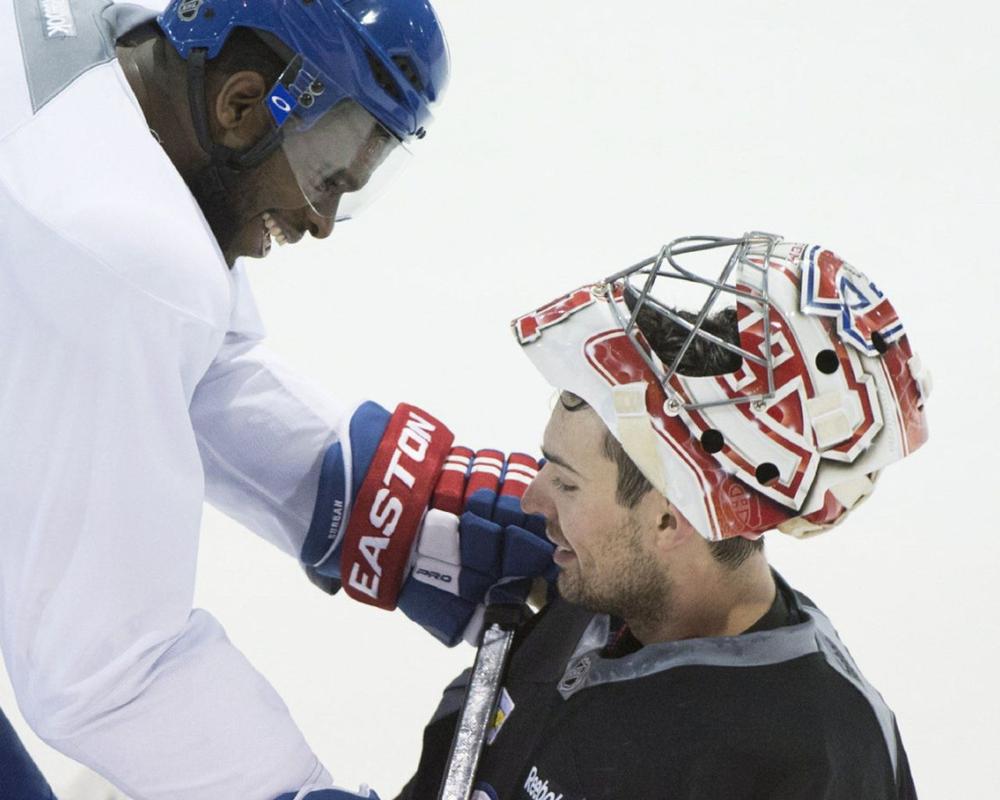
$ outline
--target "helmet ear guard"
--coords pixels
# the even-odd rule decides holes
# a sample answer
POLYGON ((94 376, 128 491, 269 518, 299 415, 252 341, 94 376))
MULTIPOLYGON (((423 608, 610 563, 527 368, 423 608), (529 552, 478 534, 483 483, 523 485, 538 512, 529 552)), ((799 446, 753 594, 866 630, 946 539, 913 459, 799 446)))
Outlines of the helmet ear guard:
POLYGON ((657 255, 516 319, 513 330, 530 358, 553 385, 582 397, 592 406, 650 482, 671 500, 705 538, 754 537, 773 528, 801 537, 833 527, 872 492, 879 469, 917 449, 927 437, 923 405, 930 383, 889 300, 861 273, 821 246, 787 243, 770 234, 750 233, 740 238, 686 237, 664 246, 657 255), (730 252, 719 276, 708 278, 681 262, 682 257, 722 249, 730 252), (707 296, 697 313, 678 311, 674 306, 681 285, 699 287, 707 296))

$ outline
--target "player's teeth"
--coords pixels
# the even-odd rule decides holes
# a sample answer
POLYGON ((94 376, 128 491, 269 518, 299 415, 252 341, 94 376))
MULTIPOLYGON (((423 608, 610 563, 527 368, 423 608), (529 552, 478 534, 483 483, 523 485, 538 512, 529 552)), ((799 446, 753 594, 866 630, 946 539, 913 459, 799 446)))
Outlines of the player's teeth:
POLYGON ((287 239, 282 229, 279 224, 269 213, 265 212, 262 216, 266 228, 273 238, 278 242, 279 246, 287 244, 287 239))
POLYGON ((274 239, 279 245, 288 244, 288 240, 285 236, 285 232, 281 228, 276 219, 266 212, 263 213, 264 226, 274 239))

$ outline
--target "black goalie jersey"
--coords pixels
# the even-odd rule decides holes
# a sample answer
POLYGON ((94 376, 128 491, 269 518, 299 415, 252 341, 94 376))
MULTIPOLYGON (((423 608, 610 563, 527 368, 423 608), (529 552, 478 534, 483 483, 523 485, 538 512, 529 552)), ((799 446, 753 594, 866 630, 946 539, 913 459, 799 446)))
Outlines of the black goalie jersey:
MULTIPOLYGON (((613 634, 608 616, 595 615, 563 601, 556 601, 527 625, 517 639, 477 778, 474 800, 694 800, 788 799, 806 800, 908 800, 917 796, 892 712, 861 674, 828 620, 811 601, 776 577, 779 589, 773 607, 759 622, 739 636, 685 640, 641 647, 626 631, 613 634)), ((425 730, 423 755, 417 773, 396 800, 434 800, 438 793, 469 672, 448 686, 436 715, 425 730)))

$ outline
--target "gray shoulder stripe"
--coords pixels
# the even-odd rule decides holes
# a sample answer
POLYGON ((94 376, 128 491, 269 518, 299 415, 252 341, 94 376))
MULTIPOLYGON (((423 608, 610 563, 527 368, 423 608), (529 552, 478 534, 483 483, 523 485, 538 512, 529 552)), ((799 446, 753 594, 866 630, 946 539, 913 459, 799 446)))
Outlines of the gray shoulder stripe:
POLYGON ((817 632, 817 645, 829 664, 858 690, 866 699, 874 712, 884 738, 892 766, 894 779, 897 774, 898 753, 896 741, 894 715, 875 688, 865 679, 837 634, 828 618, 816 609, 809 607, 809 612, 815 621, 817 632))
POLYGON ((557 688, 565 700, 591 686, 633 680, 682 666, 758 667, 785 662, 816 652, 821 653, 830 666, 859 691, 871 706, 883 734, 895 776, 898 758, 892 713, 876 690, 866 681, 825 615, 812 606, 802 605, 801 610, 806 619, 801 624, 737 636, 697 639, 648 645, 629 655, 615 659, 601 658, 600 652, 606 640, 608 621, 605 615, 597 615, 583 635, 574 655, 569 662, 557 688))
POLYGON ((677 667, 691 665, 752 667, 784 662, 817 651, 816 630, 814 622, 810 619, 798 625, 732 637, 717 637, 649 645, 628 656, 615 659, 600 658, 598 648, 576 655, 570 662, 559 686, 560 693, 567 698, 586 687, 598 684, 631 680, 677 667))
POLYGON ((158 14, 143 6, 127 3, 114 2, 105 6, 102 15, 113 31, 112 40, 116 41, 125 33, 136 28, 145 23, 154 20, 158 14))
POLYGON ((13 0, 28 88, 33 111, 37 112, 78 77, 93 67, 111 61, 115 55, 113 32, 110 25, 102 16, 102 12, 111 4, 110 0, 13 0))

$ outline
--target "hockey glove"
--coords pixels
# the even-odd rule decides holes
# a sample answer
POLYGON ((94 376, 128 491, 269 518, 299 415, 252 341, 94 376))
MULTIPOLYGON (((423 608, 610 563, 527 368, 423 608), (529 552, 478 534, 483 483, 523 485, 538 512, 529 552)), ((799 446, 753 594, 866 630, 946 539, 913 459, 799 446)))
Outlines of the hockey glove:
POLYGON ((435 491, 417 546, 411 579, 405 584, 398 605, 404 613, 450 646, 462 639, 476 645, 482 627, 484 603, 523 604, 536 578, 543 578, 553 586, 558 572, 552 561, 553 547, 544 536, 544 517, 524 514, 519 501, 539 468, 533 457, 516 453, 505 460, 501 452, 494 450, 473 451, 460 447, 453 450, 435 491))
POLYGON ((518 502, 538 465, 527 456, 513 456, 509 473, 518 476, 500 486, 505 464, 501 453, 490 450, 479 464, 470 464, 472 452, 465 448, 450 449, 454 436, 441 422, 414 406, 400 405, 393 414, 369 401, 358 408, 351 419, 348 436, 331 446, 325 454, 313 520, 300 556, 314 582, 337 581, 353 599, 387 609, 402 605, 404 612, 450 646, 460 640, 488 591, 513 582, 512 577, 539 576, 551 567, 551 545, 539 534, 545 526, 537 517, 527 527, 518 502), (417 545, 421 526, 432 532, 423 548, 417 545), (433 496, 437 513, 429 514, 433 496))

